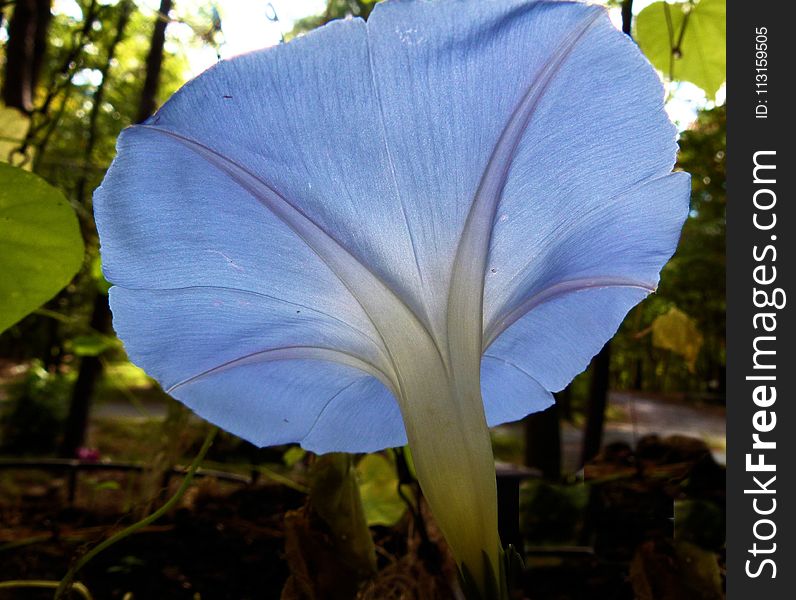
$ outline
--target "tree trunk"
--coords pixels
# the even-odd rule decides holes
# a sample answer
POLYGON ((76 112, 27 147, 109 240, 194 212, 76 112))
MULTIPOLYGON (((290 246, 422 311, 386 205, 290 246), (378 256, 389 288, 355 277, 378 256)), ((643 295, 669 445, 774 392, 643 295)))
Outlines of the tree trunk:
POLYGON ((622 32, 631 37, 632 37, 632 12, 633 0, 623 0, 621 8, 622 24, 622 32))
MULTIPOLYGON (((61 454, 70 458, 84 442, 87 429, 91 400, 102 369, 99 356, 86 356, 81 362, 77 380, 73 390, 61 454)), ((153 110, 161 72, 167 15, 172 6, 172 0, 162 0, 159 14, 153 30, 152 43, 147 59, 147 73, 139 106, 139 121, 144 120, 153 110)), ((91 328, 100 333, 109 333, 111 329, 111 315, 106 294, 96 294, 91 323, 91 328)), ((133 7, 129 2, 122 7, 117 28, 117 35, 109 48, 109 66, 117 44, 121 41, 124 28, 129 20, 129 12, 133 7)), ((89 161, 93 144, 90 138, 85 156, 89 161)), ((94 101, 101 102, 103 86, 97 90, 94 101)), ((94 132, 96 116, 92 110, 91 129, 94 132)))
POLYGON ((643 358, 637 358, 635 362, 634 381, 633 388, 638 391, 642 391, 644 382, 644 363, 643 358))
POLYGON ((569 384, 566 388, 554 394, 558 408, 560 419, 565 421, 572 422, 573 418, 572 407, 572 389, 569 384))
POLYGON ((162 67, 166 28, 168 24, 168 17, 173 5, 173 0, 161 0, 160 6, 152 35, 150 49, 146 62, 146 74, 142 92, 137 121, 141 122, 147 119, 156 109, 156 96, 159 85, 162 67))
MULTIPOLYGON (((86 356, 81 361, 76 382, 72 391, 64 438, 61 448, 61 456, 73 458, 78 448, 84 444, 87 430, 91 403, 97 381, 102 371, 100 356, 86 356)), ((84 154, 85 163, 90 162, 96 135, 96 121, 110 67, 115 55, 116 48, 123 38, 125 29, 128 23, 133 6, 131 0, 124 0, 120 8, 116 34, 108 49, 106 65, 103 69, 103 79, 94 96, 87 143, 84 154)), ((106 334, 111 332, 111 314, 106 294, 97 293, 94 300, 91 322, 91 328, 98 333, 106 334)), ((84 195, 87 175, 87 170, 77 185, 79 195, 84 195)))
POLYGON ((51 20, 50 0, 17 0, 8 30, 9 37, 6 49, 6 57, 5 74, 2 92, 3 101, 7 106, 16 108, 28 113, 32 112, 36 85, 46 48, 48 27, 51 20))
POLYGON ((525 445, 525 462, 526 466, 539 469, 546 479, 555 480, 559 479, 561 474, 561 449, 559 408, 557 402, 546 410, 529 415, 524 419, 525 445))
POLYGON ((581 465, 585 464, 599 453, 601 447, 608 396, 610 373, 611 341, 609 341, 595 357, 591 365, 591 374, 590 389, 581 455, 581 465))
POLYGON ((134 7, 131 0, 123 0, 119 7, 120 12, 118 17, 115 34, 108 48, 106 60, 100 71, 101 75, 101 80, 93 94, 91 111, 89 117, 88 133, 83 155, 83 172, 76 185, 76 195, 78 201, 85 205, 90 205, 86 193, 86 186, 88 182, 89 175, 92 170, 92 158, 97 139, 97 125, 101 107, 104 100, 106 86, 118 46, 122 41, 134 7))
MULTIPOLYGON (((64 438, 61 445, 61 456, 67 458, 74 458, 79 448, 84 445, 87 429, 89 413, 91 402, 98 378, 101 372, 101 363, 98 356, 86 356, 81 361, 77 379, 72 390, 69 413, 66 422, 64 438)), ((106 295, 98 295, 95 301, 90 325, 95 331, 104 332, 110 330, 110 319, 111 315, 106 295)))

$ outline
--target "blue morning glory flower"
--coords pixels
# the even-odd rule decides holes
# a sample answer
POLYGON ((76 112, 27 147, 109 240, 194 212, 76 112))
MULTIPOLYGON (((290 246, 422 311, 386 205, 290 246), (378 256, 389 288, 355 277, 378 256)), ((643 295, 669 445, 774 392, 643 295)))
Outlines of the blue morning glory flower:
POLYGON ((387 2, 376 7, 367 23, 358 19, 335 22, 290 43, 222 62, 183 87, 147 123, 129 128, 119 138, 118 155, 94 199, 115 328, 133 360, 199 415, 260 446, 295 442, 312 451, 368 452, 409 442, 422 488, 458 562, 467 567, 484 592, 489 568, 496 572, 499 548, 493 457, 487 428, 544 409, 613 334, 628 310, 656 288, 660 269, 673 252, 688 208, 689 177, 673 172, 676 132, 665 115, 659 78, 629 38, 614 29, 602 8, 569 2, 387 2))

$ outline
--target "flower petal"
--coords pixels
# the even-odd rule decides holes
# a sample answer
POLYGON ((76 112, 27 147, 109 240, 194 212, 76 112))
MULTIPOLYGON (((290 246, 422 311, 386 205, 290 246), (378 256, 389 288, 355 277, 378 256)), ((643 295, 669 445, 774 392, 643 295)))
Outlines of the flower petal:
POLYGON ((488 570, 498 571, 496 493, 488 426, 549 405, 550 391, 564 386, 615 330, 627 310, 655 286, 658 271, 673 250, 685 214, 687 178, 669 174, 674 159, 674 131, 662 109, 661 87, 653 71, 628 39, 612 27, 602 8, 569 2, 439 2, 378 4, 367 25, 358 19, 334 23, 289 44, 221 63, 183 88, 152 119, 122 136, 118 156, 95 200, 108 278, 120 287, 111 295, 117 327, 133 358, 199 413, 260 444, 297 441, 314 450, 369 449, 409 439, 421 484, 456 557, 487 592, 488 570))
MULTIPOLYGON (((314 347, 328 350, 320 360, 333 360, 339 367, 343 353, 360 358, 356 375, 360 379, 367 362, 372 372, 387 368, 382 343, 369 318, 329 267, 292 231, 248 193, 213 169, 200 157, 173 140, 148 130, 132 129, 119 140, 120 155, 96 196, 95 210, 102 237, 103 262, 107 276, 117 285, 110 291, 115 327, 134 362, 156 377, 167 390, 186 380, 244 357, 286 347, 314 347), (171 161, 178 161, 179 169, 162 169, 171 161)), ((249 379, 275 373, 275 367, 257 370, 235 362, 231 377, 248 391, 240 400, 220 383, 228 376, 181 388, 172 394, 223 427, 261 445, 301 440, 338 384, 328 375, 330 383, 311 390, 311 374, 319 370, 317 360, 291 363, 294 371, 307 370, 306 387, 282 387, 283 396, 268 392, 270 379, 249 379), (280 425, 279 411, 292 425, 280 425), (210 407, 209 396, 214 389, 216 406, 210 407)), ((405 433, 394 399, 382 393, 379 397, 361 396, 349 416, 348 445, 344 448, 337 445, 347 432, 315 429, 314 450, 370 450, 405 442, 405 433), (376 409, 386 416, 381 427, 375 427, 366 419, 376 409)), ((338 377, 340 389, 349 383, 352 376, 351 361, 338 377)), ((287 372, 282 364, 277 371, 287 372)))
POLYGON ((364 333, 353 329, 349 324, 332 319, 326 312, 289 303, 258 294, 214 286, 156 290, 134 290, 113 286, 110 298, 114 311, 114 326, 122 338, 132 359, 146 366, 147 370, 169 391, 187 381, 217 370, 233 368, 243 360, 277 350, 305 348, 317 350, 321 359, 350 365, 356 361, 357 367, 376 377, 388 378, 380 371, 378 346, 364 333))
POLYGON ((517 364, 513 355, 508 358, 488 353, 483 356, 481 364, 481 385, 487 423, 491 427, 504 423, 517 420, 532 412, 538 412, 550 407, 554 402, 553 395, 522 367, 517 364))
MULTIPOLYGON (((492 214, 503 190, 505 175, 514 160, 514 149, 541 100, 548 97, 550 81, 556 79, 576 47, 580 52, 584 33, 599 16, 607 21, 600 8, 568 2, 474 2, 466 4, 445 1, 378 4, 369 18, 368 27, 375 85, 385 126, 386 145, 395 159, 392 168, 413 237, 432 331, 441 339, 448 330, 448 301, 463 295, 450 293, 454 263, 468 216, 474 221, 470 237, 484 244, 482 252, 465 253, 460 260, 471 267, 473 280, 480 281, 492 227, 492 214), (485 195, 483 212, 471 214, 476 194, 485 195)), ((556 96, 546 102, 559 103, 563 98, 556 96)))
POLYGON ((539 207, 528 206, 528 212, 545 212, 548 220, 537 220, 534 216, 522 214, 503 223, 497 222, 490 261, 497 266, 486 276, 485 321, 484 347, 488 347, 506 328, 552 295, 558 296, 566 292, 597 287, 637 287, 652 292, 657 286, 659 272, 676 248, 683 222, 687 215, 691 179, 686 173, 678 172, 645 181, 613 197, 595 199, 582 210, 559 214, 552 211, 549 205, 539 207), (528 251, 521 259, 508 245, 521 243, 518 238, 522 235, 516 223, 526 219, 542 224, 539 233, 526 230, 524 237, 528 251))
POLYGON ((379 380, 371 377, 357 380, 351 387, 347 388, 334 399, 319 416, 311 430, 301 441, 302 448, 323 454, 332 450, 347 452, 372 452, 388 447, 404 446, 408 441, 398 405, 389 389, 379 380))
MULTIPOLYGON (((301 218, 317 239, 303 239, 327 261, 331 255, 327 246, 338 246, 351 266, 358 263, 372 278, 390 287, 420 316, 424 312, 412 244, 400 197, 390 175, 391 159, 385 146, 377 99, 373 88, 366 25, 359 19, 335 22, 289 43, 221 62, 183 87, 144 126, 152 133, 182 144, 204 162, 204 170, 222 171, 226 176, 225 189, 244 186, 256 194, 269 210, 283 211, 278 217, 302 237, 308 230, 295 231, 301 218), (314 243, 324 236, 325 250, 314 243)), ((368 282, 346 281, 346 285, 357 286, 364 296, 368 282)), ((152 141, 148 143, 166 148, 168 140, 152 141)), ((226 204, 223 196, 216 199, 219 208, 226 204)), ((135 135, 143 135, 140 128, 134 128, 135 135)), ((213 193, 221 180, 214 180, 213 193)), ((261 230, 261 239, 271 234, 261 230)))
POLYGON ((298 311, 306 309, 346 323, 361 336, 378 338, 371 322, 343 284, 310 247, 253 196, 223 173, 208 167, 205 160, 175 140, 145 129, 135 128, 123 133, 118 145, 119 154, 95 195, 94 209, 102 244, 103 269, 108 279, 115 285, 130 289, 162 289, 183 288, 200 290, 212 287, 239 292, 250 300, 258 294, 263 301, 281 303, 298 311))
POLYGON ((251 293, 212 286, 161 290, 132 290, 116 286, 110 290, 115 326, 132 360, 161 382, 165 390, 207 419, 259 446, 296 442, 317 452, 341 451, 362 452, 406 444, 406 436, 396 401, 383 381, 389 380, 375 365, 379 359, 377 347, 363 333, 353 332, 348 324, 330 318, 326 313, 251 293))
MULTIPOLYGON (((347 443, 340 450, 357 451, 373 451, 385 444, 403 441, 400 432, 389 427, 397 422, 400 426, 400 420, 391 420, 371 431, 362 419, 348 423, 352 426, 345 432, 317 426, 328 412, 337 410, 337 402, 353 398, 357 409, 361 406, 362 392, 371 389, 371 382, 376 381, 358 369, 323 360, 299 359, 268 360, 244 364, 232 370, 218 372, 212 376, 191 381, 170 392, 177 398, 188 403, 195 412, 204 418, 229 430, 259 446, 296 442, 310 438, 308 449, 328 451, 332 443, 345 439, 347 443), (228 402, 219 402, 219 398, 228 398, 228 402)), ((377 401, 387 399, 383 396, 375 401, 378 408, 385 408, 385 404, 377 401)))
POLYGON ((667 176, 673 167, 676 148, 674 130, 663 109, 663 89, 655 73, 628 37, 617 31, 603 18, 590 28, 550 82, 531 119, 516 152, 495 217, 485 287, 485 331, 491 330, 529 296, 555 283, 575 278, 620 274, 654 288, 661 268, 673 253, 688 206, 689 188, 686 174, 667 176))
MULTIPOLYGON (((567 226, 559 225, 559 243, 546 246, 541 243, 533 261, 529 261, 514 285, 521 293, 515 293, 504 312, 486 322, 484 362, 491 357, 512 363, 549 391, 557 391, 565 387, 574 376, 586 368, 591 358, 617 330, 627 312, 657 287, 659 270, 673 252, 688 208, 689 176, 683 173, 674 173, 644 183, 602 205, 586 218, 573 217, 567 226)), ((503 402, 484 388, 487 415, 502 411, 511 421, 539 409, 535 386, 530 384, 525 409, 520 401, 509 408, 492 407, 491 402, 503 402)), ((490 418, 491 425, 501 422, 490 418)), ((487 290, 491 282, 487 276, 487 290)))
MULTIPOLYGON (((564 388, 574 376, 586 368, 591 359, 617 330, 628 310, 647 296, 649 290, 633 287, 597 287, 590 289, 575 290, 553 298, 541 304, 507 329, 485 352, 485 360, 492 358, 511 362, 546 390, 558 391, 564 388)), ((514 420, 537 408, 531 395, 525 414, 520 406, 516 406, 514 420)), ((491 398, 486 394, 485 402, 491 398)))

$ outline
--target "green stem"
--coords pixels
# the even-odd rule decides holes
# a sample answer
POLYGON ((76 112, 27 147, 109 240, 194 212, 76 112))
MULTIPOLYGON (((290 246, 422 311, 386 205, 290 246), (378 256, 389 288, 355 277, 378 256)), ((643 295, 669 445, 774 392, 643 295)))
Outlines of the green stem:
POLYGON ((309 493, 309 487, 296 482, 289 478, 275 471, 264 466, 260 465, 257 468, 262 475, 280 484, 290 488, 303 494, 309 493))
POLYGON ((146 517, 119 532, 97 545, 79 559, 69 570, 58 586, 54 596, 55 600, 61 600, 70 589, 76 589, 77 584, 72 583, 75 576, 87 563, 104 550, 139 530, 149 525, 167 513, 177 504, 189 487, 195 474, 209 449, 218 431, 218 427, 213 427, 208 433, 199 452, 190 466, 179 488, 171 498, 157 510, 146 517))
MULTIPOLYGON (((9 580, 0 582, 0 589, 26 588, 49 589, 55 589, 59 587, 60 581, 38 580, 9 580)), ((72 586, 73 590, 78 592, 85 600, 94 600, 88 589, 81 582, 75 582, 72 586)))

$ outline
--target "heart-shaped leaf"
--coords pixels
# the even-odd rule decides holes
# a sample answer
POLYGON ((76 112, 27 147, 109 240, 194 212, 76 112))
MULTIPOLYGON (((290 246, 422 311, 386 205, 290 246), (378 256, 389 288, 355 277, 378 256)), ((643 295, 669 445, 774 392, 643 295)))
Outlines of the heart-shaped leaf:
POLYGON ((726 0, 702 0, 677 3, 655 2, 640 12, 636 21, 636 38, 642 50, 653 65, 671 80, 689 81, 703 89, 709 98, 713 98, 726 78, 726 0))
POLYGON ((62 193, 37 176, 0 162, 0 274, 0 332, 8 328, 51 298, 68 283, 79 269, 82 261, 84 247, 75 213, 62 193))

